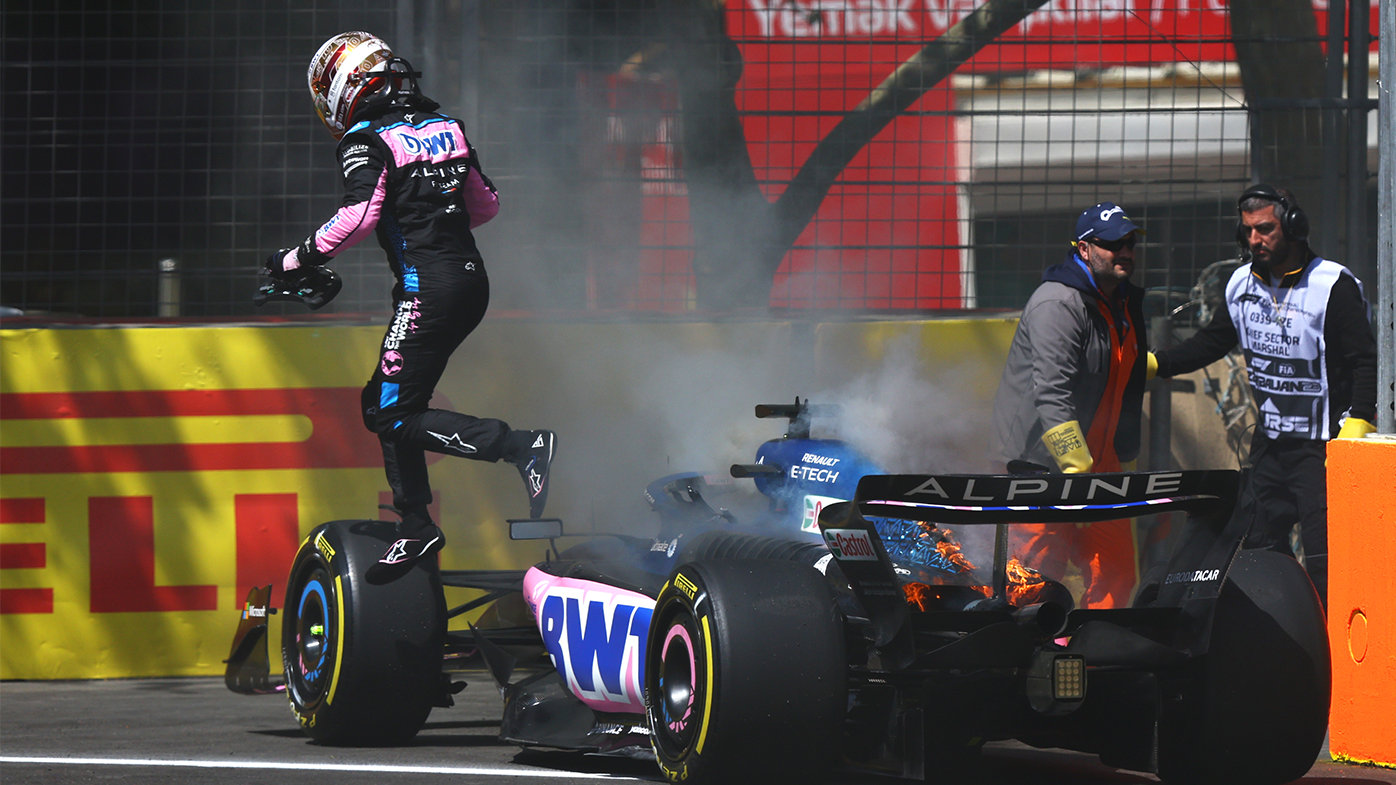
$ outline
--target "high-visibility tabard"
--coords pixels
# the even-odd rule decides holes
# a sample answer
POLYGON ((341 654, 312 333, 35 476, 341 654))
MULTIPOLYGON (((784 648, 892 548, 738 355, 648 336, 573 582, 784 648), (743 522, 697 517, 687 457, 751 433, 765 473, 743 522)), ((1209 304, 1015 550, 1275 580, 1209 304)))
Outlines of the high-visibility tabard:
POLYGON ((1330 405, 1324 334, 1326 310, 1332 288, 1342 275, 1352 275, 1346 268, 1329 260, 1315 259, 1306 266, 1293 286, 1277 286, 1253 273, 1251 264, 1241 266, 1227 284, 1227 302, 1246 360, 1260 419, 1259 425, 1270 439, 1293 438, 1324 440, 1330 439, 1330 405))

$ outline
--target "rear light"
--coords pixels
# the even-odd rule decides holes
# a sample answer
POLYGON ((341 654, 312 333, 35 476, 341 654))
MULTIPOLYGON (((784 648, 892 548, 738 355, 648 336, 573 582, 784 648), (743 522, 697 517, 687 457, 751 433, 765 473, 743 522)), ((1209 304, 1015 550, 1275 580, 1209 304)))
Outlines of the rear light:
POLYGON ((1080 706, 1086 695, 1086 663, 1081 655, 1037 651, 1028 672, 1026 684, 1027 697, 1033 709, 1042 714, 1057 715, 1070 713, 1080 706))

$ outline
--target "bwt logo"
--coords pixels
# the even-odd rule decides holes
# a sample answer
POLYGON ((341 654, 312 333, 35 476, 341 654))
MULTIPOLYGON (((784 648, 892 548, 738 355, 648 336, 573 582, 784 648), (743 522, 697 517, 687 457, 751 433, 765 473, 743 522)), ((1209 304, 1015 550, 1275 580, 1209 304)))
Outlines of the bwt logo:
POLYGON ((833 529, 824 531, 824 538, 834 556, 842 561, 876 561, 878 557, 873 548, 870 537, 866 531, 851 529, 843 530, 833 529))
POLYGON ((653 605, 638 605, 613 592, 551 586, 540 605, 538 616, 539 628, 554 665, 577 696, 590 703, 602 703, 614 710, 643 711, 643 672, 644 644, 648 634, 653 605))
POLYGON ((457 150, 451 131, 447 130, 428 136, 418 137, 410 133, 402 133, 397 135, 404 148, 409 154, 416 155, 424 152, 432 157, 457 150))

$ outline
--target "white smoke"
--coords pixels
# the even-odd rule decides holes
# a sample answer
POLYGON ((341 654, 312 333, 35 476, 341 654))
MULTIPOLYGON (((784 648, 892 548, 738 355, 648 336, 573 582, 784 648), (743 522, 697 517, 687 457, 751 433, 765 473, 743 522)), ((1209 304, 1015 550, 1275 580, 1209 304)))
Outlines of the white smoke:
POLYGON ((889 473, 946 473, 983 471, 985 463, 984 431, 988 420, 983 397, 970 388, 968 370, 956 367, 928 368, 913 334, 897 338, 887 347, 882 364, 828 394, 828 402, 840 404, 842 411, 837 424, 837 434, 889 473))

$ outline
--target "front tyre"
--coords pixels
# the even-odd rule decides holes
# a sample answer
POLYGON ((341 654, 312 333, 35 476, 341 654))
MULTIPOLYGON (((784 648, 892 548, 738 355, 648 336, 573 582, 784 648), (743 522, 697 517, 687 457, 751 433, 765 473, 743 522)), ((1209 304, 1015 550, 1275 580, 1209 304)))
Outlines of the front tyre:
POLYGON ((364 573, 397 537, 393 525, 384 521, 335 521, 315 528, 300 546, 293 561, 284 606, 282 655, 290 706, 306 734, 320 742, 341 745, 370 746, 401 744, 411 739, 423 726, 441 687, 441 670, 447 614, 439 576, 434 564, 419 564, 399 580, 377 587, 364 580, 364 573))
POLYGON ((698 561, 679 567, 657 599, 646 651, 645 692, 652 743, 662 772, 670 782, 703 783, 803 781, 825 775, 835 761, 846 706, 846 668, 842 622, 826 579, 811 567, 795 562, 756 560, 698 561))

